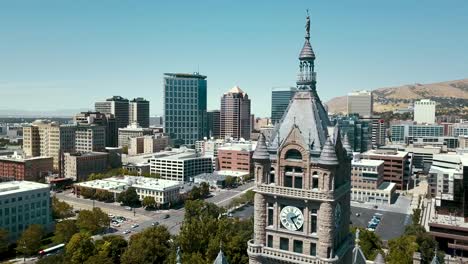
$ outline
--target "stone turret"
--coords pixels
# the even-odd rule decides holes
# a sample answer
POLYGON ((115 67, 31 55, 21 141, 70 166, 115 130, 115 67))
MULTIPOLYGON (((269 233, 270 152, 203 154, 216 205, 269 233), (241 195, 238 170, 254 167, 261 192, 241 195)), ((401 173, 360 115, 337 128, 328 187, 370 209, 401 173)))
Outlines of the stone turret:
POLYGON ((268 183, 269 179, 271 162, 270 163, 270 158, 267 147, 264 134, 260 134, 259 140, 257 144, 256 148, 253 154, 252 158, 254 162, 255 172, 254 170, 255 176, 255 182, 258 184, 264 183, 268 183))
POLYGON ((228 264, 228 262, 221 248, 217 256, 217 257, 213 263, 214 264, 228 264))
POLYGON ((339 165, 339 164, 336 153, 335 148, 331 140, 331 138, 328 138, 322 150, 319 161, 319 164, 324 165, 332 166, 336 166, 339 165))

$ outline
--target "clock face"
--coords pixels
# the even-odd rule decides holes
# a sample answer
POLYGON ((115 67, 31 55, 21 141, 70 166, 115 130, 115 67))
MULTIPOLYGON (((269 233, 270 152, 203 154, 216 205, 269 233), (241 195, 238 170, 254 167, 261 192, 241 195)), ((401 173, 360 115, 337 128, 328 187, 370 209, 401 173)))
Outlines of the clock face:
POLYGON ((299 208, 292 206, 286 206, 281 210, 280 217, 281 222, 283 226, 287 229, 292 231, 296 231, 300 229, 303 225, 304 221, 303 213, 302 212, 299 208))
POLYGON ((339 227, 341 223, 341 218, 342 214, 340 202, 339 204, 338 202, 335 208, 335 214, 334 212, 335 221, 335 227, 338 228, 339 228, 339 227))

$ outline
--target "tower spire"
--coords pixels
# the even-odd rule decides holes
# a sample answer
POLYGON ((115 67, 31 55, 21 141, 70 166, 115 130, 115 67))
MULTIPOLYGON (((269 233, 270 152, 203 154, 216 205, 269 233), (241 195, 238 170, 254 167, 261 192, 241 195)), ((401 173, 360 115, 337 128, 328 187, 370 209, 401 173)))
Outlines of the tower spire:
POLYGON ((316 79, 315 81, 316 75, 314 69, 314 64, 315 56, 314 52, 310 43, 310 18, 308 10, 307 11, 305 30, 305 42, 299 56, 300 65, 300 71, 298 75, 297 85, 300 90, 310 90, 315 91, 316 79))
POLYGON ((309 11, 310 10, 306 9, 307 16, 306 17, 306 24, 305 29, 306 27, 306 32, 305 39, 309 40, 310 38, 310 20, 309 11))

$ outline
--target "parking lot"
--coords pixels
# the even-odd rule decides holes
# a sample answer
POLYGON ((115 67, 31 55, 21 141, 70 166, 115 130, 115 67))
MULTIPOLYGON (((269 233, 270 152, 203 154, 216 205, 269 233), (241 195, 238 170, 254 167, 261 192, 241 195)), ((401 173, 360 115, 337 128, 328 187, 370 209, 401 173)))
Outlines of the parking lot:
POLYGON ((351 206, 351 210, 352 214, 350 219, 352 225, 361 227, 366 228, 368 227, 368 223, 376 212, 382 214, 380 223, 377 226, 375 230, 376 234, 379 235, 382 240, 389 240, 400 236, 405 231, 405 226, 411 223, 411 218, 409 214, 405 214, 394 212, 380 210, 376 209, 371 209, 351 206), (356 215, 358 212, 359 216, 356 215))

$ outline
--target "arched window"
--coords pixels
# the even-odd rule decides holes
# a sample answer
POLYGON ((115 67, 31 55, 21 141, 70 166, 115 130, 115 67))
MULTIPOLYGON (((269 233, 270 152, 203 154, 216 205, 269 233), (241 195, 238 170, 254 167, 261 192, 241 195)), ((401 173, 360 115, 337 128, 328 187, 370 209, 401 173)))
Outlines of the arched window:
POLYGON ((285 157, 287 159, 302 160, 302 154, 296 149, 291 149, 287 151, 285 157))

